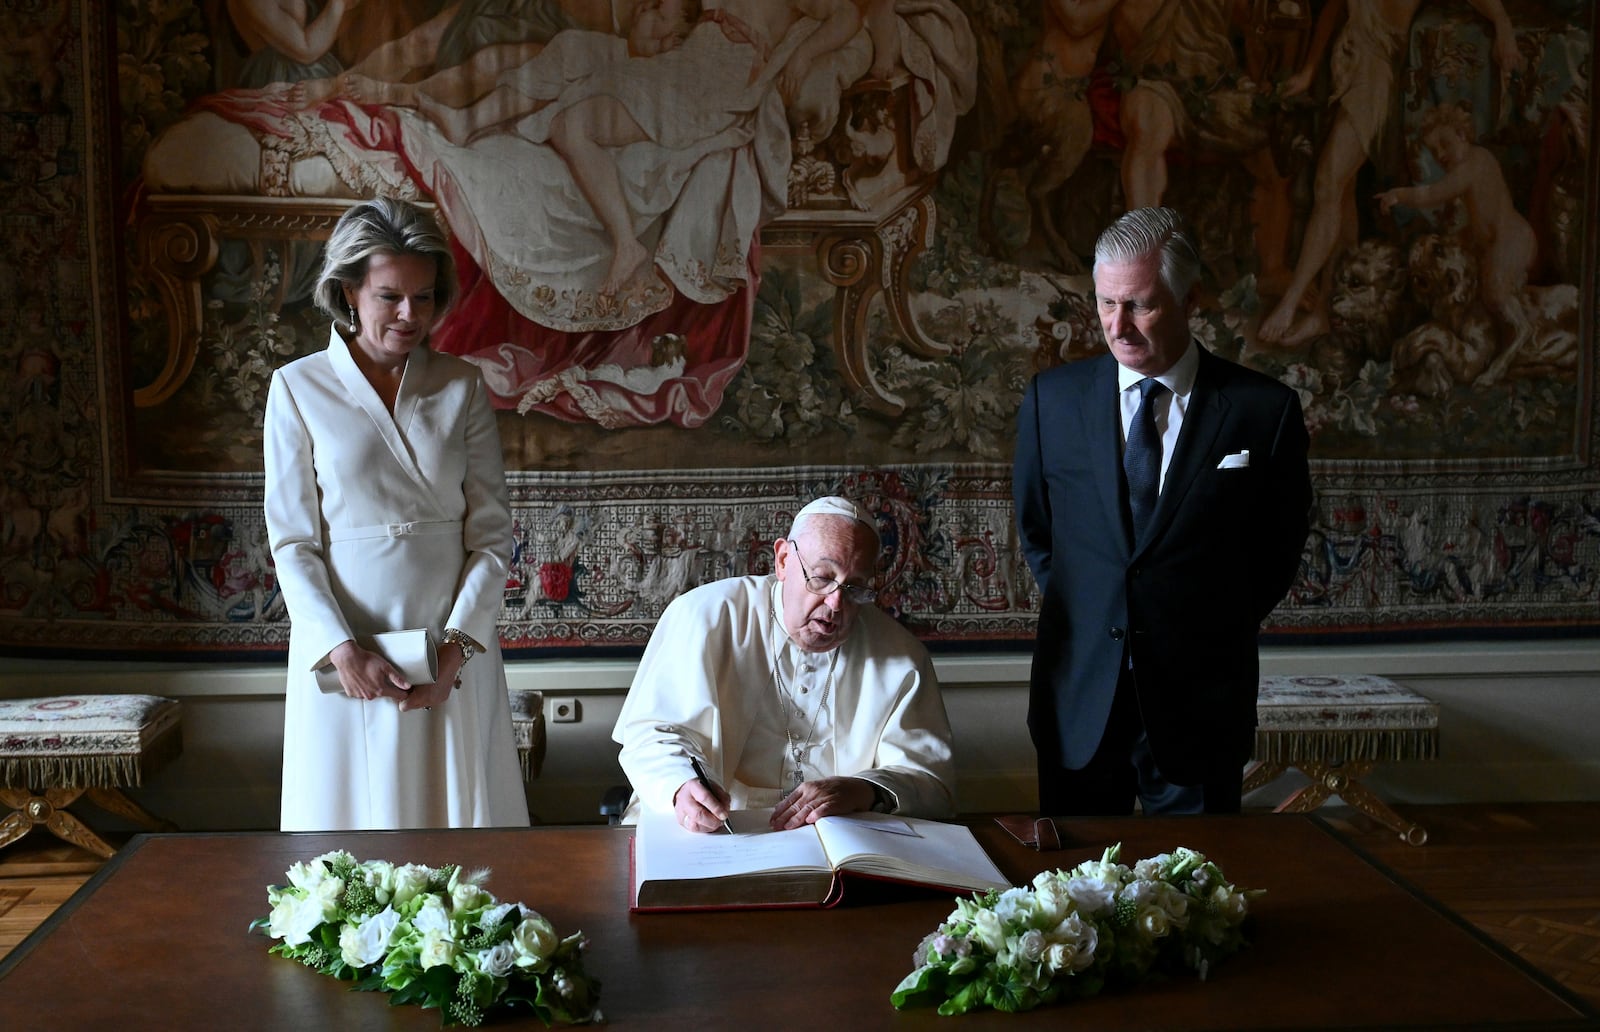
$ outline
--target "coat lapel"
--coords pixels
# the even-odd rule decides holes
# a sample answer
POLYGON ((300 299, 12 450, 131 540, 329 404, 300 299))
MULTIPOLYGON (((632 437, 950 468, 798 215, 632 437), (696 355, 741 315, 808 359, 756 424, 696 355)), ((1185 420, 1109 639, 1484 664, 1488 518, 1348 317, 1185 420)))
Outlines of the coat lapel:
POLYGON ((1092 449, 1091 467, 1094 471, 1107 525, 1118 528, 1127 549, 1131 550, 1134 544, 1129 538, 1127 521, 1124 515, 1122 496, 1121 423, 1117 377, 1117 364, 1108 354, 1100 361, 1096 374, 1087 381, 1088 395, 1078 407, 1084 420, 1080 438, 1092 449))
POLYGON ((355 402, 366 415, 402 470, 438 508, 438 499, 416 462, 415 458, 400 428, 409 424, 415 412, 428 354, 425 348, 417 348, 408 360, 397 399, 395 412, 392 416, 355 362, 348 345, 335 329, 332 333, 328 350, 333 368, 340 381, 355 402))

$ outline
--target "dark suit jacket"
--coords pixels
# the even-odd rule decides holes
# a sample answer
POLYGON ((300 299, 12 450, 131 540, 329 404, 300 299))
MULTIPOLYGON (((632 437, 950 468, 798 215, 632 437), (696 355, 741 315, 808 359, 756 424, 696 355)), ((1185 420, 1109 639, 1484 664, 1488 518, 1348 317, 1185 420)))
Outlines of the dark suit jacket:
POLYGON ((1258 680, 1257 639, 1260 623, 1284 596, 1297 569, 1308 531, 1311 491, 1307 459, 1309 443, 1298 396, 1282 383, 1201 350, 1196 383, 1145 541, 1132 543, 1125 527, 1116 363, 1107 355, 1052 368, 1030 382, 1018 416, 1013 490, 1023 549, 1043 594, 1031 678, 1029 728, 1041 762, 1076 769, 1090 760, 1104 732, 1127 648, 1131 650, 1140 706, 1155 759, 1167 780, 1184 785, 1243 765, 1251 754, 1258 680), (1225 456, 1249 449, 1246 468, 1218 469, 1225 456))

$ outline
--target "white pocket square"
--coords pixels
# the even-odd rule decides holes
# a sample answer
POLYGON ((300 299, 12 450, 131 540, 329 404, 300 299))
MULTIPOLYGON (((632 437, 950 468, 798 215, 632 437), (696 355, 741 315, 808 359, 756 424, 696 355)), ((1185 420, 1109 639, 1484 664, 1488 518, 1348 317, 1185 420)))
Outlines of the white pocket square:
POLYGON ((1250 463, 1250 453, 1248 449, 1235 453, 1225 455, 1219 463, 1216 469, 1226 469, 1247 468, 1250 463))

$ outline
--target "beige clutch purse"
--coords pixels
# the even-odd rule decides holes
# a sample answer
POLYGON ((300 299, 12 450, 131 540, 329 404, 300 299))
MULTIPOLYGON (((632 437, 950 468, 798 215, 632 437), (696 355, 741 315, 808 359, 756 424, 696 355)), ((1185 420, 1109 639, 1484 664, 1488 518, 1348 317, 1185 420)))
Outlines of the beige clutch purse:
MULTIPOLYGON (((356 637, 357 644, 384 657, 413 685, 434 683, 437 679, 437 645, 431 633, 426 627, 356 637)), ((344 691, 337 669, 330 663, 316 669, 315 674, 319 689, 325 693, 335 693, 344 691)))

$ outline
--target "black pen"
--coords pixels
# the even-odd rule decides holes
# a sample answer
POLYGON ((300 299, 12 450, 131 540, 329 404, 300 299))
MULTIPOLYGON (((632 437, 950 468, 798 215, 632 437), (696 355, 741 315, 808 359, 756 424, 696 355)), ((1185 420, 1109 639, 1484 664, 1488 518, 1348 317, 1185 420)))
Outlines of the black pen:
MULTIPOLYGON (((718 794, 708 778, 698 758, 691 757, 691 763, 697 782, 715 798, 718 794)), ((723 831, 729 834, 733 834, 733 830, 726 819, 722 820, 723 831)))

